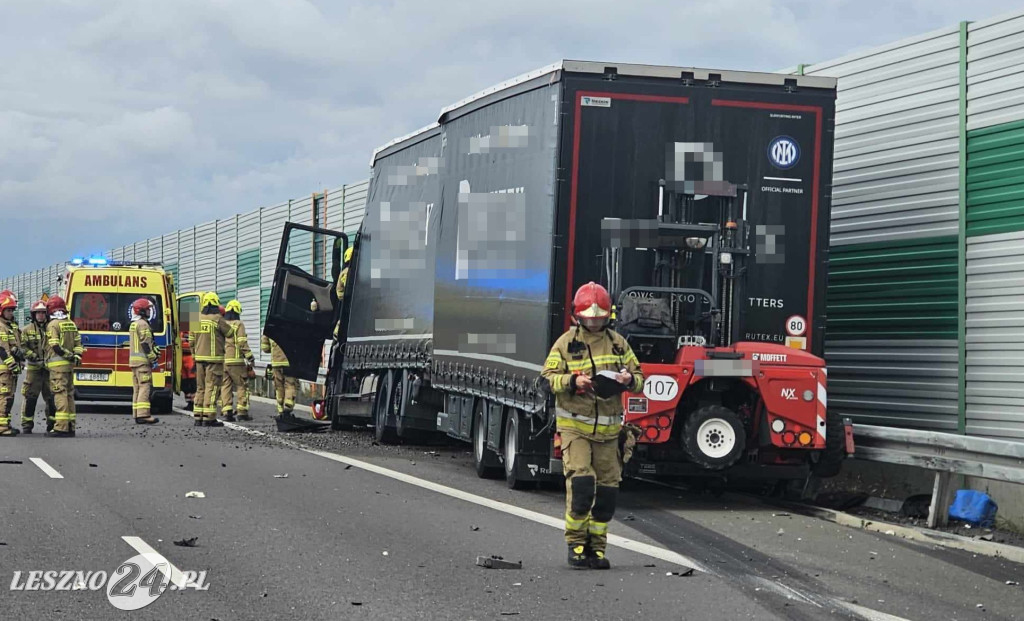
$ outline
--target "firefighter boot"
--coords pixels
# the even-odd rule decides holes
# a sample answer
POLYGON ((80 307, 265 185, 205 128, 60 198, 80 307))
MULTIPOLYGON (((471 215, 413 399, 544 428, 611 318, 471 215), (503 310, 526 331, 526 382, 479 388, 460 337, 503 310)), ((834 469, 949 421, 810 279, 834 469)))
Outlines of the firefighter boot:
POLYGON ((224 421, 233 422, 236 420, 233 410, 227 410, 223 413, 222 418, 224 421))
POLYGON ((239 413, 236 417, 238 421, 249 421, 253 420, 251 415, 246 412, 242 413, 239 413))
POLYGON ((590 569, 600 569, 598 570, 610 569, 611 566, 609 561, 605 556, 605 552, 602 550, 593 551, 588 549, 588 554, 587 556, 590 569))
POLYGON ((158 423, 159 419, 150 415, 150 416, 135 418, 135 423, 143 425, 154 424, 158 423))
POLYGON ((570 544, 568 548, 568 563, 571 568, 576 569, 586 569, 591 566, 586 552, 586 547, 581 544, 574 545, 570 544))
POLYGON ((203 421, 203 425, 207 427, 223 427, 224 423, 219 420, 214 418, 203 421))

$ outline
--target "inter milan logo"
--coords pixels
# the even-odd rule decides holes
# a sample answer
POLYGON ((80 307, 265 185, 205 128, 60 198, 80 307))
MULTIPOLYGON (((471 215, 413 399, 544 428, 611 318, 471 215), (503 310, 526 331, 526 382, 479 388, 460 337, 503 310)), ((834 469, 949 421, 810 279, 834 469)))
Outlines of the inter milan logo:
POLYGON ((787 169, 791 168, 799 161, 800 155, 800 150, 799 146, 795 140, 787 136, 780 136, 772 140, 768 148, 768 156, 773 165, 780 169, 787 169))

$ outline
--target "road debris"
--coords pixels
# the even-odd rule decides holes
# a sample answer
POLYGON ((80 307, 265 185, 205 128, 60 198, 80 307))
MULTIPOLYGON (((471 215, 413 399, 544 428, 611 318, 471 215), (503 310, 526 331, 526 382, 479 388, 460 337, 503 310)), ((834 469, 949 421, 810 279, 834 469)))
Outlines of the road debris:
POLYGON ((621 521, 635 521, 636 517, 632 514, 627 514, 625 517, 621 518, 621 521))
POLYGON ((185 498, 205 498, 205 493, 200 491, 190 491, 185 494, 185 498))
POLYGON ((476 565, 490 569, 522 569, 522 561, 514 562, 504 560, 502 557, 498 556, 485 557, 479 555, 476 559, 476 565))
POLYGON ((187 539, 177 540, 173 541, 173 545, 181 547, 196 547, 196 544, 198 537, 192 537, 187 539))
POLYGON ((382 554, 384 556, 389 556, 389 552, 387 551, 383 551, 382 554))
POLYGON ((1005 584, 1009 586, 1019 586, 1019 582, 1018 581, 1014 581, 1008 580, 1005 584))
POLYGON ((91 463, 90 462, 89 467, 95 468, 99 466, 98 465, 93 463, 91 463))
POLYGON ((677 576, 682 577, 691 576, 694 572, 694 568, 689 568, 680 572, 676 571, 672 571, 666 572, 666 576, 677 576))
POLYGON ((17 465, 21 465, 24 463, 20 460, 0 460, 0 464, 17 465))
POLYGON ((894 535, 897 533, 893 530, 891 529, 884 531, 884 534, 889 535, 894 535))
POLYGON ((778 513, 772 513, 773 517, 790 517, 791 515, 790 513, 786 512, 780 512, 778 513))
POLYGON ((189 515, 188 517, 192 519, 202 519, 202 516, 196 515, 189 515))
POLYGON ((471 526, 471 531, 479 531, 480 529, 480 527, 478 526, 471 526))
POLYGON ((785 533, 784 529, 780 528, 777 532, 777 535, 780 536, 784 535, 785 533))
POLYGON ((272 476, 275 478, 284 479, 289 478, 288 472, 283 474, 276 474, 272 476))

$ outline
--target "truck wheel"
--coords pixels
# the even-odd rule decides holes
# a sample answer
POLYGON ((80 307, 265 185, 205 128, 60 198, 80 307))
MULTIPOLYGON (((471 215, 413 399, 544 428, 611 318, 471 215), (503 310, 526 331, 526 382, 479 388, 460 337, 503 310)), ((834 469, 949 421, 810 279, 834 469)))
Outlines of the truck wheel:
POLYGON ((683 430, 683 438, 684 448, 691 461, 709 470, 718 470, 726 468, 737 462, 743 453, 745 446, 746 433, 743 424, 736 414, 727 408, 717 405, 709 405, 698 409, 690 414, 686 419, 683 430))
POLYGON ((825 448, 819 453, 817 462, 812 462, 811 469, 812 475, 819 478, 830 478, 839 474, 846 456, 845 451, 845 432, 840 415, 834 413, 826 413, 826 435, 825 448))
POLYGON ((487 403, 482 399, 477 399, 473 416, 473 437, 474 459, 475 466, 478 477, 488 479, 493 479, 501 476, 501 466, 496 454, 486 446, 486 438, 487 432, 484 414, 487 403))
POLYGON ((504 466, 506 483, 509 488, 519 490, 526 489, 533 486, 533 481, 522 479, 518 477, 518 462, 520 458, 518 446, 520 442, 519 431, 520 420, 519 422, 518 410, 510 409, 506 418, 504 449, 504 466))
POLYGON ((381 444, 397 444, 397 438, 394 427, 388 425, 388 419, 392 409, 391 404, 393 393, 394 371, 385 371, 378 380, 374 411, 374 432, 375 440, 381 444))

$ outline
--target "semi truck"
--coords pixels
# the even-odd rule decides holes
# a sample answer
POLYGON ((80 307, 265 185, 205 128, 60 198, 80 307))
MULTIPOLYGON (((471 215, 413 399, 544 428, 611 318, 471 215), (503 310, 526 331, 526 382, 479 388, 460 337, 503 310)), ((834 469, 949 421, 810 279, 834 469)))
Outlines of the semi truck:
POLYGON ((335 429, 371 424, 379 442, 425 442, 447 437, 472 444, 477 473, 519 488, 562 475, 553 399, 539 374, 552 342, 574 323, 570 309, 574 290, 590 280, 605 285, 615 302, 613 327, 628 339, 647 377, 642 394, 623 394, 624 419, 641 434, 627 473, 649 475, 761 476, 788 479, 834 475, 853 446, 849 424, 827 413, 827 375, 823 353, 836 80, 823 77, 565 60, 507 81, 444 108, 435 123, 374 150, 366 217, 354 240, 331 230, 286 223, 264 331, 285 349, 296 375, 314 382, 326 346, 329 359, 324 398, 314 408, 335 429), (341 296, 336 290, 344 250, 355 249, 341 296))

